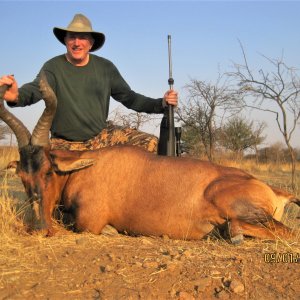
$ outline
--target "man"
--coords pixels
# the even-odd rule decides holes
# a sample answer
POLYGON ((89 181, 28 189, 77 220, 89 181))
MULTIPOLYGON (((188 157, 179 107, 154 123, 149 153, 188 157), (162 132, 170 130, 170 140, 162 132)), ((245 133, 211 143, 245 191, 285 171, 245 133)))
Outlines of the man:
MULTIPOLYGON (((156 151, 156 140, 133 129, 117 129, 107 126, 107 118, 109 110, 109 99, 112 97, 127 107, 138 112, 155 113, 163 113, 167 105, 177 105, 178 97, 176 92, 172 90, 167 91, 163 98, 155 99, 134 92, 124 80, 112 62, 90 53, 102 48, 105 40, 104 34, 93 30, 90 21, 83 14, 76 14, 67 28, 54 27, 53 32, 57 39, 66 46, 66 54, 55 57, 46 62, 42 68, 46 75, 49 83, 57 96, 58 102, 56 114, 51 127, 51 144, 53 148, 74 149, 78 150, 95 149, 105 146, 120 143, 128 143, 140 145, 152 152, 156 151)), ((0 77, 0 85, 6 84, 10 87, 3 96, 10 106, 24 106, 33 104, 41 100, 42 96, 39 90, 39 76, 32 82, 18 88, 17 83, 12 75, 0 77)))

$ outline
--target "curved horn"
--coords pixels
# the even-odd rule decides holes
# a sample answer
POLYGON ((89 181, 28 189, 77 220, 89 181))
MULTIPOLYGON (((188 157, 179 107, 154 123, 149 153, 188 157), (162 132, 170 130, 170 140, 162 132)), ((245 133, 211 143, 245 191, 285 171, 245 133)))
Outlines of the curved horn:
POLYGON ((7 85, 3 85, 1 86, 0 87, 0 119, 1 119, 9 126, 16 136, 17 141, 18 143, 18 147, 20 148, 29 144, 30 139, 31 135, 30 133, 23 123, 16 117, 6 109, 4 105, 3 96, 8 87, 7 85))
POLYGON ((31 142, 32 145, 47 146, 50 144, 49 138, 49 133, 56 110, 57 100, 56 96, 51 88, 48 83, 45 73, 42 71, 40 75, 40 90, 46 106, 43 113, 35 127, 32 133, 31 142))

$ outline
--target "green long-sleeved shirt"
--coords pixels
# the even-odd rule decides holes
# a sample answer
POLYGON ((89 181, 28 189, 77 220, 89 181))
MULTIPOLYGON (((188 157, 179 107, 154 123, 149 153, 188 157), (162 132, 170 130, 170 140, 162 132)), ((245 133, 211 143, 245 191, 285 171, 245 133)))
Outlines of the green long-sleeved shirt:
MULTIPOLYGON (((58 100, 56 113, 52 124, 51 131, 52 137, 58 137, 73 141, 84 141, 93 137, 99 133, 106 125, 106 121, 108 116, 110 97, 120 102, 128 108, 132 109, 139 112, 154 113, 163 113, 162 100, 161 98, 156 99, 150 98, 134 92, 124 80, 113 63, 108 60, 95 55, 90 54, 89 62, 86 66, 76 67, 67 61, 65 55, 61 55, 53 58, 45 63, 42 69, 46 74, 49 83, 56 95, 58 100)), ((24 106, 34 104, 43 98, 39 90, 39 74, 33 82, 25 84, 19 88, 19 99, 16 106, 24 106)))

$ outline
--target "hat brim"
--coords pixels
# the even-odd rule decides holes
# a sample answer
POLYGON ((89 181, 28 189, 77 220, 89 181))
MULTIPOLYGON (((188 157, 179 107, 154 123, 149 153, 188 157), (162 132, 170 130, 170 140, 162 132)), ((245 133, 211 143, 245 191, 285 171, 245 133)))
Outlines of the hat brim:
MULTIPOLYGON (((102 47, 105 41, 105 36, 103 33, 91 31, 89 32, 85 32, 91 34, 94 40, 94 43, 90 51, 91 52, 98 50, 102 47)), ((70 31, 64 28, 54 27, 53 30, 53 32, 55 36, 61 43, 65 45, 65 39, 64 41, 67 32, 71 32, 70 31)), ((76 31, 71 31, 74 32, 76 31)), ((82 31, 77 31, 80 32, 82 31)))

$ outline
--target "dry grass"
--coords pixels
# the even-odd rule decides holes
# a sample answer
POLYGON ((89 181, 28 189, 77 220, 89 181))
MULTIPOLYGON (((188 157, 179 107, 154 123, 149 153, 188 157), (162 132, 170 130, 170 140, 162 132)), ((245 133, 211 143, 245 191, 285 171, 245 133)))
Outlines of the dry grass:
POLYGON ((28 205, 24 200, 13 197, 10 191, 14 189, 12 185, 12 179, 16 175, 12 175, 11 171, 6 169, 9 162, 19 159, 18 149, 15 147, 0 147, 0 236, 3 243, 5 239, 8 241, 13 238, 20 233, 25 233, 23 219, 25 209, 28 205))
POLYGON ((17 160, 19 159, 19 155, 18 150, 16 147, 0 146, 0 170, 1 170, 5 169, 8 163, 12 161, 17 160))
POLYGON ((21 232, 24 233, 23 228, 24 228, 21 215, 23 210, 17 211, 15 202, 16 201, 8 197, 2 196, 0 198, 0 232, 1 238, 9 239, 16 235, 16 234, 21 232))

